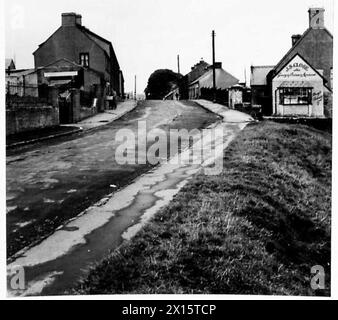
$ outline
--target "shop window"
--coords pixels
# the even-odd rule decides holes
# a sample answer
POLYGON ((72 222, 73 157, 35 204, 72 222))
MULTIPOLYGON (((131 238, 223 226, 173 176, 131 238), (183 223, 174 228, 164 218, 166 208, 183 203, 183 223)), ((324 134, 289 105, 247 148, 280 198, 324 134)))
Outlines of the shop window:
POLYGON ((280 103, 283 105, 308 105, 312 104, 312 88, 295 87, 292 87, 288 88, 281 88, 279 89, 280 99, 280 103))
POLYGON ((80 65, 84 66, 85 67, 89 67, 89 53, 80 53, 80 65))

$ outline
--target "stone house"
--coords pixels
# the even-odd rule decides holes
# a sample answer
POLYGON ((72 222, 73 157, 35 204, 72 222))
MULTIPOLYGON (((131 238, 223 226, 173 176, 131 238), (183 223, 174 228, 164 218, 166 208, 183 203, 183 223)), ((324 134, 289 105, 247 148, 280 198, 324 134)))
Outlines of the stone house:
POLYGON ((43 85, 52 86, 65 85, 67 82, 86 92, 90 92, 101 96, 97 96, 101 109, 105 109, 105 97, 115 92, 118 97, 124 98, 124 83, 123 74, 111 42, 96 34, 82 25, 82 19, 81 15, 74 13, 62 13, 61 25, 47 40, 40 44, 37 50, 33 52, 34 58, 34 63, 38 73, 38 85, 43 85))

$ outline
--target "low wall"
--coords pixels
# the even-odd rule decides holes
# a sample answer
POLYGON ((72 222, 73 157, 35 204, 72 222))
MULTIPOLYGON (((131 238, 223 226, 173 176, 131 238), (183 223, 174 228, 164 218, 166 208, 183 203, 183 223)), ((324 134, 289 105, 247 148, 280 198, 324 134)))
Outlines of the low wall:
POLYGON ((6 111, 6 135, 14 134, 27 131, 49 127, 51 127, 59 125, 59 110, 57 107, 47 106, 40 107, 34 106, 36 107, 27 107, 8 109, 6 111))
POLYGON ((332 118, 314 118, 308 117, 304 118, 284 117, 264 117, 264 120, 267 120, 276 122, 280 123, 297 124, 301 124, 305 125, 310 126, 316 129, 329 132, 332 132, 332 118))
POLYGON ((90 117, 94 115, 98 112, 97 107, 91 106, 93 107, 86 107, 81 105, 80 91, 78 90, 73 90, 72 95, 73 115, 73 122, 75 123, 80 121, 86 118, 90 117))
POLYGON ((87 108, 89 107, 80 107, 80 119, 78 121, 85 119, 94 115, 97 114, 97 108, 95 107, 87 108))

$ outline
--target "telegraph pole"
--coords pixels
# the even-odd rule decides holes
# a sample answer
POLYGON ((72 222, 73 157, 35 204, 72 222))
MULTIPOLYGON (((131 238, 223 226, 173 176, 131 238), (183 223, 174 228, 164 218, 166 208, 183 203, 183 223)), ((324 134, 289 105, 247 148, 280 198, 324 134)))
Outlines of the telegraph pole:
POLYGON ((177 64, 178 70, 178 74, 180 74, 180 64, 179 55, 177 55, 177 64))
POLYGON ((136 93, 136 76, 135 74, 134 81, 134 100, 137 100, 136 93))
POLYGON ((212 55, 213 73, 213 101, 215 104, 216 100, 216 79, 215 62, 215 32, 213 29, 212 34, 212 55))
POLYGON ((244 66, 244 74, 245 84, 245 88, 246 86, 246 81, 247 83, 246 74, 246 69, 244 66))

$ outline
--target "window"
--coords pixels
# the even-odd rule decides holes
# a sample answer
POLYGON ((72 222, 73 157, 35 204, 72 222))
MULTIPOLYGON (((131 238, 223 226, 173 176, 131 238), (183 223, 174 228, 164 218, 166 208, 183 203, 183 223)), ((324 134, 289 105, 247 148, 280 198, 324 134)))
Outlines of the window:
POLYGON ((89 67, 89 53, 80 53, 80 65, 84 66, 85 67, 89 67))
POLYGON ((281 88, 279 89, 280 99, 280 103, 284 105, 307 105, 312 104, 312 88, 294 87, 291 87, 287 88, 281 88))

